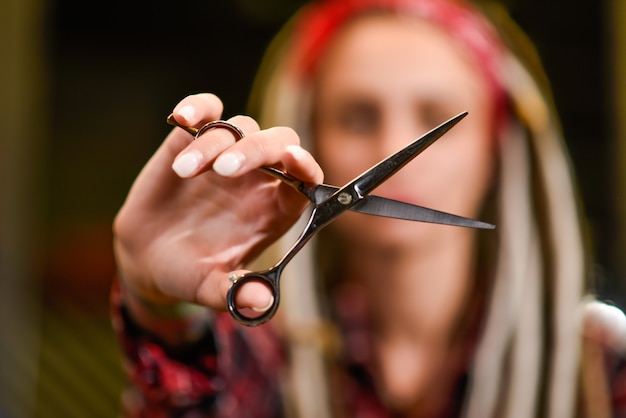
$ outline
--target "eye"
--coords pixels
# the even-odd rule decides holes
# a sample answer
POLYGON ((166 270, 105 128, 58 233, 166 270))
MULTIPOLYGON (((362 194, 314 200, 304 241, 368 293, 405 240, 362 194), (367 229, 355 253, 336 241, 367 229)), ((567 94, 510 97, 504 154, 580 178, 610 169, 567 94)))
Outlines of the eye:
POLYGON ((418 105, 416 117, 419 123, 428 129, 434 128, 447 120, 453 116, 453 112, 441 103, 432 102, 429 102, 418 105))
POLYGON ((336 116, 337 127, 346 134, 351 135, 366 136, 375 134, 380 126, 380 114, 375 105, 368 103, 358 102, 347 103, 340 107, 336 116))

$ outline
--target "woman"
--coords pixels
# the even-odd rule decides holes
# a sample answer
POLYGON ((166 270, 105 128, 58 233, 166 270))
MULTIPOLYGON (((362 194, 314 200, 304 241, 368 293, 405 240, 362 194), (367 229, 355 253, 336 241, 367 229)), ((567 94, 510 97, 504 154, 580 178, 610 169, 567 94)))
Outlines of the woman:
MULTIPOLYGON (((557 124, 536 58, 518 32, 498 34, 471 5, 452 0, 333 0, 307 6, 273 43, 253 94, 252 111, 267 129, 260 130, 255 120, 240 115, 229 120, 247 134, 239 143, 227 129, 214 129, 195 141, 183 129, 174 129, 141 173, 115 221, 115 246, 121 285, 114 290, 114 316, 128 362, 132 388, 124 402, 129 416, 212 416, 225 417, 324 416, 377 417, 608 416, 617 414, 604 367, 605 353, 620 347, 615 327, 597 315, 582 315, 585 310, 610 314, 620 325, 624 318, 601 303, 582 306, 587 270, 576 195, 557 124), (224 311, 230 275, 245 272, 253 261, 296 222, 307 203, 286 187, 254 169, 273 164, 302 180, 340 185, 433 127, 464 110, 471 114, 430 148, 377 189, 375 194, 495 223, 496 232, 418 223, 345 213, 291 265, 282 282, 284 295, 279 317, 259 328, 241 328, 224 311), (531 55, 523 64, 513 53, 531 55)), ((198 127, 222 115, 219 98, 206 94, 184 98, 172 112, 179 125, 198 127)), ((271 294, 259 283, 248 283, 237 293, 237 305, 263 312, 271 302, 271 294)), ((261 258, 266 265, 292 244, 297 226, 261 258)))

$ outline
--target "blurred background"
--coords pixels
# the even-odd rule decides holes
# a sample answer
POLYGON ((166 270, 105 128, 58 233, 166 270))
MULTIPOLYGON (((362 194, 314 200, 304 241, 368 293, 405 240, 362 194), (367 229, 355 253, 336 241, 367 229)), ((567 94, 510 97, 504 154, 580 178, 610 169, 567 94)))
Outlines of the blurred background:
MULTIPOLYGON (((114 268, 111 250, 111 222, 138 171, 169 131, 164 119, 178 100, 188 94, 204 91, 216 92, 224 101, 226 117, 245 112, 247 96, 264 49, 278 29, 304 1, 285 0, 181 1, 145 0, 1 0, 0 11, 0 418, 45 417, 118 417, 119 392, 123 384, 122 366, 109 322, 107 299, 114 268)), ((626 173, 626 28, 626 3, 622 0, 501 0, 535 43, 550 78, 580 184, 593 247, 598 294, 624 308, 626 265, 626 173)))

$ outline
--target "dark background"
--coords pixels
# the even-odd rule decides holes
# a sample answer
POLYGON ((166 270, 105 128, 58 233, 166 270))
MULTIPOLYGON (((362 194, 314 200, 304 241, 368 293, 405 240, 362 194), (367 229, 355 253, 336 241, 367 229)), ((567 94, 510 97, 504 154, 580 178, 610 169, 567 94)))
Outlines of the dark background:
MULTIPOLYGON (((271 0, 200 1, 126 0, 91 1, 59 0, 49 3, 46 15, 46 52, 48 92, 48 136, 46 145, 43 214, 42 338, 36 416, 41 417, 115 416, 122 377, 117 350, 108 322, 107 304, 108 290, 114 270, 111 248, 111 222, 137 173, 170 129, 164 120, 178 100, 188 94, 205 91, 214 92, 224 100, 226 116, 245 112, 247 96, 261 57, 272 36, 303 1, 271 0)), ((612 149, 607 47, 604 2, 584 0, 507 0, 504 5, 536 45, 551 80, 566 137, 578 175, 590 231, 593 238, 600 295, 621 302, 614 249, 611 163, 607 163, 612 149)))

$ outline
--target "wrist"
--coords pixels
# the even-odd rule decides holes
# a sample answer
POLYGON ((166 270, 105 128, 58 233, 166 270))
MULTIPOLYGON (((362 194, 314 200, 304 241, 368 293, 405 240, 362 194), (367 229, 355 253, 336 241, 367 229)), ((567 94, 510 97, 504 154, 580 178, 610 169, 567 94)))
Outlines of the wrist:
POLYGON ((122 298, 125 303, 137 311, 144 311, 154 317, 166 320, 171 319, 182 318, 202 309, 199 305, 177 300, 164 300, 157 302, 142 296, 137 292, 131 289, 120 279, 122 291, 122 298))
POLYGON ((196 341, 202 337, 210 326, 212 321, 212 311, 206 307, 188 302, 173 300, 158 302, 146 299, 131 289, 125 284, 123 279, 119 279, 118 284, 120 292, 122 305, 126 308, 136 325, 163 341, 169 346, 176 346, 196 341))

